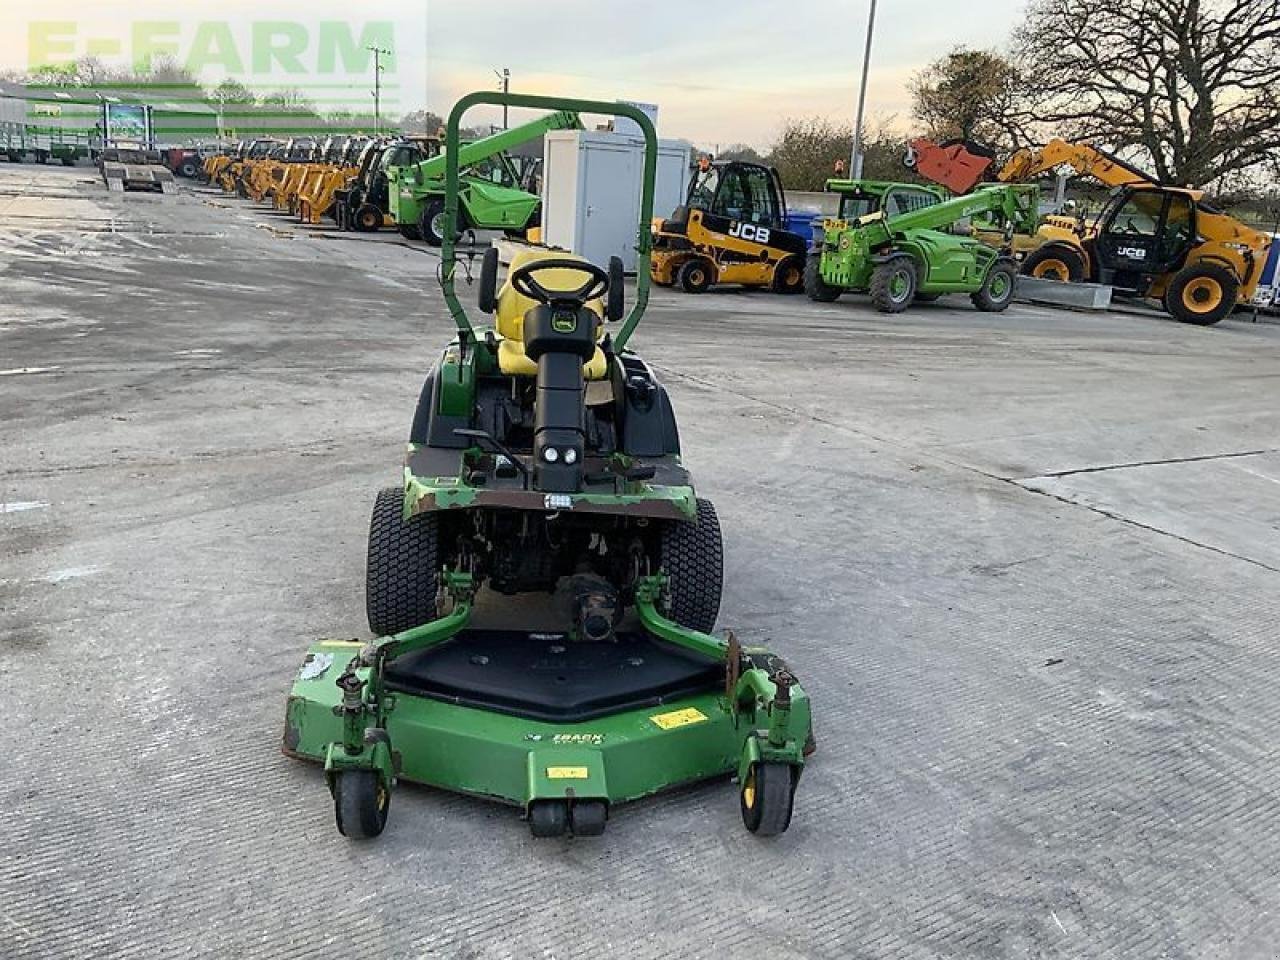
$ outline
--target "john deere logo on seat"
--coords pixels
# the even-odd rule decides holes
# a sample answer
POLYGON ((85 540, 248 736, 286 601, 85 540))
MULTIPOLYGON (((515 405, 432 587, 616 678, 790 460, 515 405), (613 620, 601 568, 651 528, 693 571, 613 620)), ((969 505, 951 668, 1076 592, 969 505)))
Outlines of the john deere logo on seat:
POLYGON ((552 327, 554 331, 558 333, 569 334, 575 331, 577 323, 577 319, 575 315, 561 314, 557 314, 552 319, 552 327))

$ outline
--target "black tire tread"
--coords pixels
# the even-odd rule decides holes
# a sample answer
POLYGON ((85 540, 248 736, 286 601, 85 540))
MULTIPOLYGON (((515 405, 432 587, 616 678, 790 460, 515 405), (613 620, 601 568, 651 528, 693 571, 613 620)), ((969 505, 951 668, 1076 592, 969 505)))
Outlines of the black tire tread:
POLYGON ((1067 245, 1060 243, 1048 243, 1028 253, 1021 263, 1020 272, 1024 275, 1031 276, 1035 267, 1045 259, 1060 259, 1068 268, 1068 282, 1082 282, 1085 278, 1086 267, 1084 259, 1079 252, 1067 245))
POLYGON ((354 839, 367 839, 377 837, 384 830, 391 799, 387 796, 387 807, 380 812, 377 808, 378 774, 371 770, 345 770, 336 775, 333 786, 336 822, 339 830, 344 836, 354 839))
POLYGON ((712 284, 712 270, 706 262, 696 258, 687 261, 680 266, 676 279, 678 284, 684 292, 694 294, 705 292, 712 284), (700 269, 706 281, 699 283, 694 281, 694 272, 700 269))
POLYGON ((900 313, 906 310, 913 301, 918 282, 915 265, 908 256, 898 255, 877 266, 873 272, 869 287, 870 298, 878 311, 885 313, 900 313), (906 297, 900 302, 895 301, 890 290, 891 279, 896 272, 904 266, 910 269, 912 280, 912 286, 906 297))
POLYGON ((789 764, 769 762, 759 762, 754 767, 756 798, 754 809, 748 810, 743 799, 741 804, 744 823, 749 831, 759 836, 776 836, 786 831, 792 818, 795 786, 795 772, 789 764))
POLYGON ((366 604, 369 627, 376 636, 387 636, 435 620, 439 570, 438 518, 432 514, 419 515, 406 522, 402 517, 403 492, 397 488, 386 488, 378 492, 370 523, 366 575, 366 604))
POLYGON ((1017 270, 1012 261, 1004 260, 999 260, 991 266, 981 288, 972 294, 970 298, 974 306, 979 310, 985 312, 1002 312, 1008 309, 1014 298, 1016 292, 1017 270), (1009 295, 1002 301, 996 301, 989 293, 991 282, 998 272, 1004 273, 1007 277, 1009 282, 1009 295))
POLYGON ((723 547, 721 531, 714 506, 709 500, 698 498, 697 503, 697 520, 693 523, 679 521, 668 524, 662 533, 661 566, 669 578, 668 587, 670 599, 666 615, 680 625, 704 633, 709 633, 714 629, 720 606, 723 586, 723 547))
POLYGON ((1201 326, 1212 326, 1230 315, 1237 305, 1240 285, 1234 273, 1222 264, 1206 261, 1188 264, 1174 274, 1168 283, 1163 304, 1165 311, 1178 321, 1201 326), (1223 302, 1214 311, 1204 314, 1197 314, 1186 311, 1182 306, 1182 290, 1190 281, 1201 276, 1210 276, 1224 288, 1223 302))
POLYGON ((809 256, 806 261, 804 279, 804 289, 809 298, 817 302, 834 302, 844 292, 841 288, 832 286, 826 283, 821 276, 820 263, 820 256, 815 254, 809 256))

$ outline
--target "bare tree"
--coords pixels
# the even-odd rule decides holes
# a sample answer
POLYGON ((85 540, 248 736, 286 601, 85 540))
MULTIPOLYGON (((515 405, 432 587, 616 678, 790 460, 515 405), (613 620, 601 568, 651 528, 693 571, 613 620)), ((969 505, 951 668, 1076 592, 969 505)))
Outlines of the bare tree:
POLYGON ((1024 142, 1022 121, 1025 114, 1020 105, 1022 86, 1019 72, 1009 59, 995 51, 967 49, 961 45, 915 74, 909 84, 913 117, 924 126, 924 133, 936 140, 954 139, 975 140, 999 149, 1010 150, 1024 142))
POLYGON ((1031 0, 1024 23, 1014 35, 1018 61, 1034 101, 1029 118, 1054 125, 1068 137, 1096 139, 1116 149, 1139 147, 1162 181, 1206 187, 1232 175, 1269 166, 1280 171, 1280 0, 1031 0))

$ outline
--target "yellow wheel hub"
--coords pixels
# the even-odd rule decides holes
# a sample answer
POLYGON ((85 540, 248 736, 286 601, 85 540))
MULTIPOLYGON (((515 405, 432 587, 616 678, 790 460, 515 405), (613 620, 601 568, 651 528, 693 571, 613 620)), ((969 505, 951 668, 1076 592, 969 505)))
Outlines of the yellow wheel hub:
POLYGON ((1198 277, 1189 282, 1183 289, 1182 300, 1186 309, 1196 313, 1206 313, 1215 309, 1221 304, 1224 294, 1221 284, 1216 280, 1210 277, 1198 277))
POLYGON ((1065 281, 1069 280, 1070 272, 1066 262, 1056 258, 1048 258, 1035 265, 1032 271, 1032 275, 1037 278, 1065 281))
POLYGON ((755 773, 754 765, 752 767, 742 789, 742 794, 744 805, 749 809, 754 809, 756 798, 755 773))

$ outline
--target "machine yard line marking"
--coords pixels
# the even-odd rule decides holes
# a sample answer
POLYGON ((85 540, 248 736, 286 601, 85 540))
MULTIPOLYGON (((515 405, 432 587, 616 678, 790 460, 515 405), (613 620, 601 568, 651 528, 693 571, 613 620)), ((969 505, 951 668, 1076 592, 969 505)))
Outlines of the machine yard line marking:
POLYGON ((62 368, 58 366, 52 366, 50 367, 29 367, 15 368, 4 370, 0 370, 0 376, 35 374, 50 372, 58 370, 62 368))
POLYGON ((1198 462, 1256 456, 1280 452, 1280 448, 1266 448, 1236 452, 1123 463, 1051 472, 1019 479, 1019 482, 1050 478, 1060 478, 1070 476, 1149 466, 1198 462))
POLYGON ((41 501, 16 501, 14 502, 0 502, 0 514, 14 513, 47 508, 50 503, 41 501))
POLYGON ((919 458, 933 460, 1011 486, 1028 493, 1048 497, 1068 505, 1085 509, 1116 521, 1230 558, 1238 560, 1274 573, 1280 573, 1280 569, 1258 560, 1231 552, 1118 514, 1047 491, 1023 485, 1034 478, 1023 480, 996 475, 971 465, 949 459, 926 450, 910 447, 898 441, 882 438, 817 416, 731 389, 707 380, 675 371, 655 364, 654 368, 665 376, 697 383, 710 389, 745 399, 827 426, 845 433, 901 450, 919 458))

